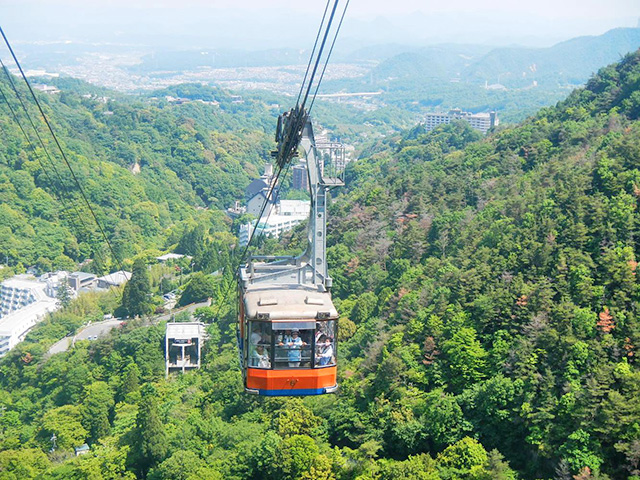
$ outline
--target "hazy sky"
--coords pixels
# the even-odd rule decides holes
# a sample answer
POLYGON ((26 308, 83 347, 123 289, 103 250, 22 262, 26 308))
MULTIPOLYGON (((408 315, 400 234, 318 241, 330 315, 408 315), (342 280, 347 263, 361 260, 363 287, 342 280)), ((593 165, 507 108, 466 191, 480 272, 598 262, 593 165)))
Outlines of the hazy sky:
MULTIPOLYGON (((299 38, 313 37, 325 6, 325 0, 109 0, 0 0, 0 20, 5 31, 18 41, 57 40, 91 41, 174 45, 178 46, 264 48, 283 46, 307 47, 299 38)), ((542 46, 580 35, 598 35, 612 28, 637 26, 640 15, 640 0, 532 0, 525 2, 514 0, 385 0, 351 0, 341 36, 355 47, 367 44, 392 42, 426 44, 442 42, 479 43, 502 45, 514 43, 542 46)))

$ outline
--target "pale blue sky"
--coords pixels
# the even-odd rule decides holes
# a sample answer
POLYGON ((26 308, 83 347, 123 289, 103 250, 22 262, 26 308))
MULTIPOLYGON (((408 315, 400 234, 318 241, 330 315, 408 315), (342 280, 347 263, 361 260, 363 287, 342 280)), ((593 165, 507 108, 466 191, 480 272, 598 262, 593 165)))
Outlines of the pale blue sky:
MULTIPOLYGON (((235 46, 245 48, 275 47, 301 45, 297 39, 313 36, 325 5, 325 0, 122 0, 0 0, 0 20, 6 31, 19 41, 66 39, 76 41, 100 41, 153 44, 157 42, 188 46, 235 46)), ((341 37, 357 45, 393 42, 417 44, 430 44, 442 42, 479 43, 496 45, 519 44, 543 46, 580 35, 598 35, 612 28, 636 26, 640 15, 640 0, 533 0, 526 2, 510 0, 351 0, 341 37)))

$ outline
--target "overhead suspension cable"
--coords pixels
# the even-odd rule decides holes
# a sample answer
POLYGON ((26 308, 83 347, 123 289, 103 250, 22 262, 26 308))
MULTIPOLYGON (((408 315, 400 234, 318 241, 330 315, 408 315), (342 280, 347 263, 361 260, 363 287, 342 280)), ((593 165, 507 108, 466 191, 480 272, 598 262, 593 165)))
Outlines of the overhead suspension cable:
POLYGON ((310 78, 308 87, 301 105, 301 109, 303 110, 313 83, 313 80, 323 52, 324 48, 331 26, 335 13, 338 4, 338 0, 335 0, 327 25, 319 51, 314 66, 312 73, 310 78))
MULTIPOLYGON (((26 140, 28 145, 32 152, 34 157, 37 161, 52 187, 53 188, 54 184, 53 180, 40 158, 34 146, 22 125, 15 111, 8 100, 2 88, 0 86, 0 93, 10 112, 26 140)), ((78 235, 79 229, 73 220, 73 216, 69 215, 69 209, 66 204, 65 197, 55 190, 53 190, 56 197, 60 200, 63 205, 63 217, 67 215, 71 224, 71 225, 78 235)))
MULTIPOLYGON (((311 91, 316 73, 319 65, 335 14, 338 4, 338 0, 335 0, 323 35, 322 32, 326 16, 331 0, 328 0, 323 15, 322 19, 308 64, 298 97, 296 108, 292 111, 298 115, 291 119, 292 123, 291 129, 293 134, 288 136, 286 143, 283 149, 279 151, 280 155, 286 158, 278 158, 278 170, 261 210, 256 223, 256 229, 253 230, 246 247, 241 258, 244 258, 259 226, 260 222, 275 186, 285 165, 290 166, 290 157, 294 154, 298 147, 300 135, 309 115, 303 110, 311 91), (305 89, 305 84, 312 62, 314 65, 306 89, 302 104, 298 105, 302 93, 305 89), (314 63, 314 56, 321 34, 322 40, 314 63)), ((329 54, 325 62, 321 77, 317 85, 312 101, 315 100, 316 95, 330 56, 334 46, 350 0, 347 1, 341 17, 340 23, 335 33, 329 54)))
MULTIPOLYGON (((287 125, 287 132, 285 144, 277 150, 278 155, 277 162, 278 169, 270 187, 257 219, 256 224, 240 257, 240 261, 243 261, 260 226, 260 222, 284 167, 286 166, 285 177, 289 170, 291 158, 294 156, 300 142, 302 131, 308 119, 308 114, 304 109, 313 85, 314 80, 331 27, 339 0, 335 0, 324 33, 321 44, 314 62, 314 57, 319 39, 321 35, 327 13, 331 0, 327 0, 322 19, 299 92, 295 108, 291 110, 290 124, 287 125), (305 87, 310 67, 313 62, 314 65, 309 80, 305 87), (300 105, 300 99, 304 90, 304 97, 300 105)), ((311 105, 313 105, 316 95, 330 56, 334 46, 350 0, 347 0, 340 22, 333 39, 331 47, 313 96, 311 105)), ((228 295, 231 287, 228 286, 223 296, 224 300, 228 295)), ((222 301, 218 306, 215 317, 219 315, 222 305, 222 301)), ((233 262, 231 266, 235 269, 233 262)))
POLYGON ((309 72, 310 67, 313 60, 316 49, 322 30, 326 16, 331 0, 327 0, 321 23, 319 27, 318 31, 311 54, 307 65, 305 73, 296 102, 296 105, 299 104, 300 98, 306 82, 307 76, 309 72))
POLYGON ((340 30, 349 4, 350 0, 347 0, 343 11, 341 17, 340 21, 337 28, 329 51, 322 71, 319 79, 314 93, 312 99, 308 112, 311 113, 318 91, 321 83, 324 77, 325 72, 330 58, 332 53, 340 30))
POLYGON ((121 261, 116 254, 114 250, 85 193, 77 177, 74 172, 68 159, 43 110, 41 105, 30 84, 2 28, 0 26, 0 32, 21 74, 23 79, 29 90, 41 114, 43 119, 57 146, 64 161, 70 172, 75 184, 101 233, 114 259, 119 265, 121 270, 126 279, 127 276, 121 261))

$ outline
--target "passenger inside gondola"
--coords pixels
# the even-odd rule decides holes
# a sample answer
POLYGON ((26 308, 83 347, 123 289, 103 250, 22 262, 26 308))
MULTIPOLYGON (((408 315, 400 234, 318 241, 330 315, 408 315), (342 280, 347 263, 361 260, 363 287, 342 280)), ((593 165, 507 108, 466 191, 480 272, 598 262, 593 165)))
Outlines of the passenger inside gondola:
POLYGON ((331 341, 326 335, 322 334, 316 343, 316 365, 321 366, 325 366, 334 363, 333 358, 333 346, 331 341))
POLYGON ((257 345, 251 357, 250 365, 255 367, 262 368, 270 368, 271 366, 270 360, 269 353, 268 349, 261 345, 257 345))
MULTIPOLYGON (((311 368, 311 342, 313 335, 313 325, 312 327, 307 329, 301 328, 294 328, 280 331, 276 336, 275 361, 275 368, 311 368)), ((304 326, 304 323, 297 324, 304 326)))

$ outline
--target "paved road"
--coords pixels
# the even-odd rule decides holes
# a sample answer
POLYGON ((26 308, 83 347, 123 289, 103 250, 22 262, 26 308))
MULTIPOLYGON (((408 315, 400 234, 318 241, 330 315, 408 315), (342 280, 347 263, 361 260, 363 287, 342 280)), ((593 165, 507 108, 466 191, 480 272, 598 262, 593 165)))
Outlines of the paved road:
MULTIPOLYGON (((111 330, 121 324, 123 320, 116 320, 114 319, 93 323, 83 328, 73 337, 66 337, 55 343, 48 351, 48 355, 64 352, 78 340, 94 340, 105 335, 111 330)), ((188 306, 153 318, 151 323, 155 324, 161 321, 170 320, 172 316, 176 315, 185 311, 193 312, 198 308, 211 305, 209 301, 205 302, 194 304, 188 306)))
POLYGON ((114 320, 103 321, 90 324, 83 328, 74 336, 65 337, 51 346, 48 352, 48 356, 65 351, 78 340, 93 340, 103 336, 115 327, 119 326, 123 320, 114 320))
POLYGON ((51 347, 50 348, 48 352, 48 355, 52 355, 58 353, 60 353, 66 351, 69 347, 72 341, 72 337, 70 336, 64 338, 57 342, 51 347))
POLYGON ((94 340, 99 337, 103 336, 107 333, 113 328, 119 326, 122 322, 122 320, 114 320, 116 319, 93 323, 87 326, 77 333, 74 338, 73 342, 80 340, 94 340))

